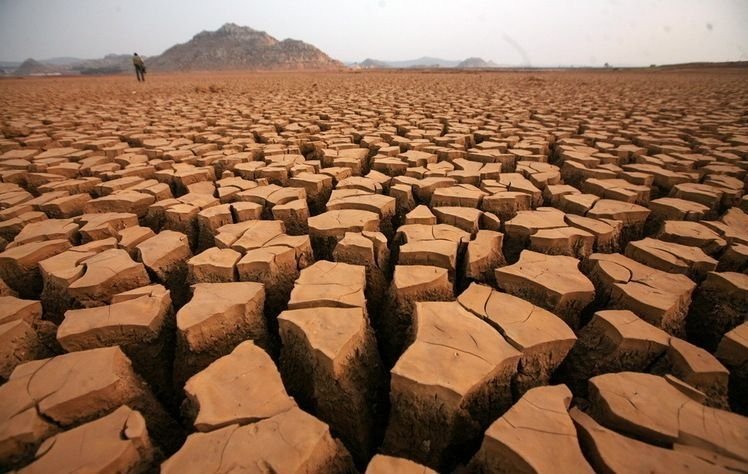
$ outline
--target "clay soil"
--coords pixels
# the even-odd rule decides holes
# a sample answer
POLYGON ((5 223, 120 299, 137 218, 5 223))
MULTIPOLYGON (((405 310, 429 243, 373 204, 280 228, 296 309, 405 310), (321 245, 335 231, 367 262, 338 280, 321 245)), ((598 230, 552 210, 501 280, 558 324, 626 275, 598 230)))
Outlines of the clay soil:
POLYGON ((128 76, 0 79, 0 471, 87 468, 99 472, 184 471, 199 464, 201 471, 324 472, 429 472, 748 471, 748 68, 689 69, 317 72, 149 74, 143 84, 128 76))

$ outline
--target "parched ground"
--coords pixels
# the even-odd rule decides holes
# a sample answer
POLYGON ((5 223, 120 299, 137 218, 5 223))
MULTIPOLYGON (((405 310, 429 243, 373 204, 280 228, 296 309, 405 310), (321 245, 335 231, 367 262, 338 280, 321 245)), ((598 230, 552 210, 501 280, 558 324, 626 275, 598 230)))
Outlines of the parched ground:
POLYGON ((175 472, 575 472, 748 472, 748 150, 748 70, 689 70, 452 72, 448 71, 149 75, 143 85, 131 77, 2 79, 0 85, 0 471, 175 472))

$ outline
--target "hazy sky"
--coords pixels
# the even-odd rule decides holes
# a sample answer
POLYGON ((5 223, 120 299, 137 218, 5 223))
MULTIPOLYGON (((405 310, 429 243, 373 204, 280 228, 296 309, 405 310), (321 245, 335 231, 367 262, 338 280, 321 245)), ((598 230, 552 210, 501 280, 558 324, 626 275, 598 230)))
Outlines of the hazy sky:
POLYGON ((115 53, 159 54, 173 44, 185 42, 201 30, 215 30, 228 21, 266 31, 277 39, 292 38, 310 42, 338 60, 359 61, 368 57, 389 60, 413 59, 424 55, 456 60, 476 55, 502 64, 563 65, 641 65, 699 61, 748 60, 748 0, 464 0, 209 0, 0 0, 0 60, 43 59, 62 56, 93 58, 115 53))

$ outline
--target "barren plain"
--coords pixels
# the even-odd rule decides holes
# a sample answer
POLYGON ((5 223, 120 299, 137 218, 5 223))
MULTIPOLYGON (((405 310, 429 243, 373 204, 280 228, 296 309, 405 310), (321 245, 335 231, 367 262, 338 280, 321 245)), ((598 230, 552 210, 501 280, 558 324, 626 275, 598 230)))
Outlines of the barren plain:
POLYGON ((0 88, 0 471, 37 472, 368 472, 748 472, 748 70, 718 69, 592 71, 249 73, 150 75, 142 85, 132 77, 6 79, 0 88))

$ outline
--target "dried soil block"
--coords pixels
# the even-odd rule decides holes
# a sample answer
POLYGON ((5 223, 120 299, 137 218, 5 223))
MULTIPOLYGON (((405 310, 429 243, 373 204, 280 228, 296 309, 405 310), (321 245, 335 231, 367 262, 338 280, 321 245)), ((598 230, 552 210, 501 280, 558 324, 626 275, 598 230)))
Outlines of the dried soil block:
POLYGON ((507 191, 523 193, 531 197, 531 203, 533 208, 541 206, 543 201, 542 191, 520 173, 510 173, 502 172, 499 178, 498 183, 503 186, 505 186, 507 191))
POLYGON ((0 210, 0 219, 4 219, 0 223, 0 237, 8 242, 13 241, 16 236, 22 231, 25 226, 31 223, 47 220, 47 217, 44 213, 36 211, 29 211, 19 212, 17 216, 11 217, 8 215, 13 208, 0 210))
POLYGON ((410 185, 402 184, 391 184, 388 194, 396 199, 396 215, 395 219, 396 223, 400 223, 404 222, 406 214, 407 214, 416 207, 415 199, 413 196, 413 190, 410 185))
POLYGON ((623 224, 621 235, 622 243, 625 246, 629 241, 643 239, 644 225, 651 211, 645 207, 636 204, 607 199, 601 199, 596 201, 590 210, 586 212, 585 216, 593 218, 620 220, 623 224))
POLYGON ((313 261, 311 244, 308 236, 290 236, 281 234, 266 242, 264 247, 250 250, 236 263, 237 274, 240 281, 253 281, 265 284, 266 292, 266 308, 269 315, 274 316, 286 308, 295 280, 303 269, 313 261))
POLYGON ((546 186, 543 190, 544 205, 552 207, 556 207, 559 205, 561 196, 572 194, 581 194, 580 190, 568 184, 553 184, 546 186))
POLYGON ((603 179, 591 178, 582 183, 581 188, 582 192, 595 194, 603 198, 638 204, 638 205, 647 206, 649 201, 651 189, 649 185, 638 185, 630 183, 623 179, 603 179))
POLYGON ((737 243, 748 244, 748 214, 739 208, 734 207, 729 209, 726 213, 722 215, 719 221, 715 222, 706 221, 705 225, 709 226, 718 232, 730 243, 737 243))
POLYGON ((24 464, 32 459, 33 454, 42 441, 60 430, 56 424, 43 418, 35 408, 35 402, 25 390, 25 380, 20 380, 16 382, 8 382, 0 387, 0 392, 6 401, 0 411, 0 462, 7 468, 24 464))
POLYGON ((35 361, 20 365, 15 369, 8 382, 0 387, 0 399, 8 401, 0 409, 0 462, 7 466, 25 459, 29 460, 41 442, 61 429, 68 429, 106 415, 125 404, 141 412, 154 439, 167 450, 174 449, 181 443, 179 428, 158 403, 146 384, 133 370, 129 360, 118 346, 59 355, 53 358, 35 361))
POLYGON ((299 409, 295 408, 270 418, 247 426, 232 425, 207 433, 196 433, 189 436, 181 449, 160 467, 163 474, 175 474, 187 472, 211 472, 219 474, 234 472, 251 472, 259 469, 277 473, 315 472, 336 474, 350 472, 353 468, 350 456, 341 443, 333 438, 326 424, 299 409))
POLYGON ((496 269, 496 280, 499 288, 513 295, 527 300, 554 313, 566 322, 571 328, 579 328, 581 313, 595 299, 595 288, 590 280, 578 270, 579 261, 575 258, 564 256, 551 256, 527 250, 521 253, 517 263, 496 269))
POLYGON ((39 242, 35 242, 7 249, 0 254, 0 278, 22 298, 38 298, 43 284, 38 264, 43 260, 69 249, 72 245, 69 240, 61 239, 39 242))
POLYGON ((359 462, 368 459, 374 451, 377 427, 375 422, 381 414, 380 399, 383 381, 382 368, 373 333, 361 308, 326 308, 286 310, 278 317, 279 327, 283 347, 281 353, 281 369, 291 394, 297 398, 301 406, 308 407, 339 434, 359 462))
POLYGON ((275 184, 270 184, 256 187, 249 190, 243 191, 236 195, 236 199, 240 201, 252 202, 263 206, 263 217, 267 219, 272 215, 272 208, 276 205, 283 204, 300 199, 306 200, 306 191, 302 188, 291 188, 279 186, 275 184))
POLYGON ((27 223, 14 239, 7 247, 10 248, 28 243, 54 240, 59 239, 66 239, 75 244, 80 239, 79 226, 73 219, 48 219, 42 221, 27 223))
POLYGON ((548 185, 557 185, 560 181, 560 173, 558 167, 544 162, 523 162, 518 163, 517 170, 528 179, 537 187, 544 190, 548 185))
POLYGON ((667 273, 647 266, 619 254, 592 254, 586 265, 586 272, 597 288, 598 304, 611 309, 626 309, 630 310, 648 322, 675 336, 683 335, 685 328, 685 320, 695 283, 683 275, 667 273))
MULTIPOLYGON (((190 192, 194 189, 200 189, 200 186, 194 186, 197 185, 203 185, 207 182, 216 180, 212 168, 193 168, 176 171, 173 176, 173 188, 175 192, 181 195, 190 192)), ((206 194, 213 194, 212 191, 206 194)))
POLYGON ((448 469, 465 447, 477 441, 489 424, 511 404, 511 382, 521 356, 498 332, 454 302, 416 303, 415 320, 415 339, 392 369, 390 396, 391 410, 382 453, 406 457, 436 469, 448 469))
POLYGON ((419 205, 405 215, 405 219, 404 224, 412 224, 433 225, 437 224, 437 218, 426 205, 419 205))
POLYGON ((42 312, 42 306, 40 302, 36 300, 29 300, 21 299, 11 295, 0 296, 0 324, 18 320, 23 320, 29 323, 33 323, 41 318, 42 312))
POLYGON ((283 222, 277 221, 251 220, 234 224, 228 224, 223 226, 218 229, 218 233, 215 238, 215 243, 218 248, 230 248, 243 253, 253 249, 260 248, 276 237, 284 234, 283 222))
POLYGON ((366 272, 364 266, 321 260, 302 270, 291 292, 288 304, 288 309, 297 309, 321 307, 356 308, 366 309, 365 289, 366 283, 366 272))
POLYGON ((197 217, 198 237, 197 246, 198 250, 204 250, 214 246, 214 236, 218 233, 218 229, 224 225, 233 223, 233 216, 231 211, 231 207, 228 203, 211 207, 198 212, 197 217))
POLYGON ((125 177, 111 180, 97 185, 95 189, 97 195, 102 196, 110 195, 116 192, 121 191, 129 187, 143 183, 145 181, 142 177, 133 176, 131 177, 125 177))
POLYGON ((443 177, 434 176, 421 179, 402 180, 400 177, 392 181, 395 183, 400 183, 410 185, 415 198, 418 203, 425 204, 429 204, 435 191, 441 188, 451 187, 456 183, 454 179, 443 177))
POLYGON ((187 236, 179 232, 164 230, 153 237, 137 245, 138 260, 144 264, 153 281, 164 285, 171 291, 176 307, 181 307, 189 298, 186 282, 187 276, 187 262, 192 256, 187 236))
POLYGON ((266 419, 296 407, 295 401, 287 395, 279 372, 269 355, 250 340, 241 343, 229 354, 216 360, 206 368, 189 379, 185 385, 186 405, 182 407, 197 430, 203 432, 211 431, 233 424, 244 425, 266 419))
POLYGON ((372 212, 379 216, 379 228, 386 236, 390 237, 394 234, 393 222, 396 212, 396 199, 387 195, 368 193, 359 193, 348 195, 344 195, 339 190, 334 192, 326 205, 326 211, 347 210, 356 210, 372 212))
POLYGON ((170 292, 160 285, 152 285, 121 293, 112 297, 113 305, 67 311, 57 333, 57 339, 64 351, 73 352, 97 348, 119 346, 132 362, 135 369, 153 387, 157 395, 163 395, 169 393, 172 387, 172 363, 174 352, 174 316, 172 310, 170 292))
POLYGON ((376 213, 369 211, 346 209, 328 211, 308 219, 309 234, 314 251, 315 260, 332 259, 332 255, 337 242, 343 238, 346 232, 379 231, 379 217, 376 213))
POLYGON ((275 205, 272 210, 273 218, 283 222, 287 233, 290 235, 305 235, 309 233, 308 220, 310 216, 310 212, 306 201, 302 199, 297 199, 287 203, 275 205))
MULTIPOLYGON (((386 237, 381 232, 365 232, 357 233, 346 233, 344 238, 335 246, 334 255, 336 261, 355 265, 370 266, 378 268, 381 266, 380 271, 386 271, 389 258, 389 254, 386 237)), ((367 272, 367 283, 370 281, 367 272)))
POLYGON ((687 318, 686 325, 689 340, 711 351, 715 350, 723 335, 744 322, 748 317, 748 275, 734 272, 709 272, 701 285, 696 289, 687 318))
POLYGON ((582 216, 586 215, 588 211, 590 211, 596 202, 600 200, 599 196, 584 193, 586 194, 568 194, 561 196, 558 205, 560 209, 567 213, 576 214, 582 216))
POLYGON ((240 342, 250 339, 263 348, 268 348, 269 338, 264 312, 265 292, 263 284, 251 282, 233 282, 229 283, 200 283, 193 285, 193 298, 176 314, 177 326, 177 342, 174 372, 174 380, 177 387, 181 387, 188 378, 206 367, 215 360, 230 353, 240 342))
POLYGON ((80 193, 51 200, 39 206, 39 209, 50 217, 55 219, 64 218, 68 218, 80 215, 83 213, 83 209, 86 203, 91 200, 91 196, 86 193, 80 193))
POLYGON ((699 221, 705 218, 710 211, 708 207, 693 201, 670 197, 665 197, 653 200, 649 203, 649 207, 652 212, 646 226, 652 230, 657 230, 662 223, 669 220, 675 221, 679 220, 688 221, 699 221))
POLYGON ((18 319, 3 323, 0 323, 0 382, 6 381, 16 366, 28 361, 49 357, 53 354, 37 333, 32 323, 28 322, 23 319, 18 319))
POLYGON ((466 232, 453 226, 442 224, 433 225, 409 224, 400 227, 394 240, 399 246, 397 250, 397 265, 417 265, 436 266, 447 269, 450 281, 455 282, 457 278, 458 265, 462 254, 466 248, 471 236, 466 232))
POLYGON ((592 253, 594 244, 596 240, 593 234, 582 229, 571 227, 559 227, 561 228, 545 229, 539 230, 530 236, 530 243, 529 247, 531 250, 550 255, 563 255, 570 256, 582 259, 587 257, 592 253))
POLYGON ((678 381, 654 375, 630 372, 600 375, 589 380, 590 412, 599 423, 622 434, 648 443, 667 446, 675 443, 704 450, 745 463, 748 459, 748 446, 745 442, 748 436, 748 418, 726 411, 705 406, 687 395, 693 388, 678 381))
MULTIPOLYGON (((712 460, 715 456, 708 452, 704 453, 700 451, 693 454, 681 448, 674 450, 660 447, 642 442, 630 437, 622 435, 599 424, 589 415, 575 407, 570 410, 570 415, 576 428, 580 444, 593 468, 598 472, 671 472, 716 473, 725 472, 725 467, 718 465, 712 460)), ((729 459, 729 466, 740 463, 729 459)))
POLYGON ((41 296, 41 300, 44 307, 45 318, 58 324, 61 322, 65 311, 79 306, 78 301, 69 293, 69 286, 85 273, 84 261, 103 251, 117 248, 117 241, 113 238, 102 239, 71 248, 67 250, 40 262, 39 267, 43 282, 43 288, 41 296))
POLYGON ((475 239, 468 242, 467 249, 465 256, 465 267, 463 274, 467 281, 472 281, 489 284, 495 283, 495 269, 506 264, 502 249, 503 234, 492 230, 479 230, 476 235, 475 239))
POLYGON ((380 332, 379 343, 382 348, 382 356, 387 366, 391 368, 413 338, 413 313, 417 301, 448 301, 454 299, 453 287, 448 278, 447 270, 439 267, 418 265, 399 265, 395 267, 386 303, 380 315, 380 332))
POLYGON ((217 283, 232 282, 238 280, 238 275, 236 269, 236 265, 242 256, 239 252, 229 248, 220 249, 216 247, 211 247, 189 259, 187 262, 187 281, 189 284, 200 283, 217 283))
POLYGON ((607 219, 595 219, 571 214, 567 214, 564 219, 568 225, 582 230, 594 235, 595 239, 593 250, 600 253, 613 253, 619 251, 620 247, 622 221, 607 219))
POLYGON ((140 218, 144 217, 148 211, 148 207, 156 201, 155 197, 149 194, 135 191, 123 190, 109 195, 91 200, 86 203, 84 207, 84 212, 89 213, 110 213, 108 212, 134 213, 140 218))
POLYGON ((49 472, 140 472, 150 469, 156 453, 150 439, 145 420, 139 412, 126 406, 121 406, 110 414, 47 439, 36 452, 35 460, 17 472, 27 474, 49 472))
POLYGON ((68 292, 80 307, 90 307, 101 306, 108 303, 112 295, 151 284, 150 280, 142 263, 133 261, 126 251, 119 249, 106 250, 86 259, 81 262, 84 267, 84 274, 68 286, 68 292))
POLYGON ((388 474, 392 473, 413 474, 437 474, 432 469, 404 458, 400 458, 377 454, 370 461, 366 469, 365 474, 388 474))
POLYGON ((701 248, 706 253, 713 256, 718 255, 727 245, 727 241, 722 238, 717 232, 700 222, 682 221, 665 221, 659 231, 654 237, 664 241, 701 248))
POLYGON ((507 191, 502 190, 494 193, 483 198, 481 204, 481 209, 485 212, 490 212, 498 216, 503 221, 507 221, 513 218, 521 211, 527 211, 532 209, 532 195, 523 192, 507 191))
POLYGON ((731 408, 735 411, 745 416, 748 415, 748 322, 744 322, 724 335, 717 348, 715 355, 730 371, 729 385, 728 385, 731 408))
POLYGON ((509 261, 513 263, 517 261, 520 253, 530 245, 530 239, 532 235, 544 229, 556 229, 568 226, 564 219, 565 213, 553 208, 541 208, 534 210, 520 211, 512 218, 504 223, 504 230, 505 234, 504 245, 504 253, 509 261))
POLYGON ((486 430, 480 449, 471 460, 468 468, 471 472, 512 473, 526 473, 547 472, 570 473, 595 472, 585 458, 580 447, 575 427, 568 411, 573 396, 565 385, 557 385, 534 388, 524 394, 520 400, 486 430))
POLYGON ((670 191, 670 196, 676 198, 692 201, 706 206, 710 211, 711 217, 716 215, 719 211, 722 202, 723 192, 716 187, 707 184, 693 183, 682 183, 674 186, 670 191))
POLYGON ((696 281, 702 281, 707 277, 707 273, 715 270, 718 262, 697 247, 683 245, 650 238, 646 238, 642 240, 629 242, 625 251, 626 256, 641 263, 666 272, 683 274, 696 281))
POLYGON ((514 399, 518 399, 528 390, 537 386, 549 384, 551 377, 575 344, 576 337, 570 327, 557 316, 522 299, 505 293, 498 292, 487 286, 473 284, 456 299, 462 306, 492 326, 516 349, 522 353, 512 385, 514 399))
POLYGON ((137 255, 137 245, 155 236, 156 235, 153 230, 147 227, 142 227, 137 225, 130 227, 118 231, 116 237, 118 242, 117 243, 118 247, 126 250, 134 259, 137 255))
POLYGON ((580 396, 586 395, 588 379, 599 374, 627 371, 645 371, 669 349, 670 336, 662 330, 648 323, 629 310, 603 310, 595 313, 590 322, 579 331, 578 340, 559 369, 560 374, 559 378, 568 384, 580 396))
POLYGON ((672 336, 668 349, 665 353, 665 357, 660 358, 653 366, 649 368, 649 372, 660 375, 671 375, 676 377, 700 391, 704 394, 704 399, 700 401, 708 406, 717 408, 728 409, 728 387, 729 371, 717 358, 705 350, 680 339, 672 336))
POLYGON ((748 245, 738 243, 734 243, 727 248, 719 259, 717 270, 721 272, 729 272, 748 273, 748 245))
POLYGON ((391 157, 378 155, 373 158, 372 169, 392 177, 404 175, 408 168, 408 163, 396 157, 391 157))
POLYGON ((293 187, 299 187, 304 188, 311 213, 319 213, 324 211, 327 202, 332 191, 333 183, 332 177, 324 174, 316 174, 304 172, 293 176, 289 181, 289 185, 293 187))
POLYGON ((233 218, 235 222, 241 222, 249 220, 258 220, 262 218, 262 213, 263 209, 261 205, 250 202, 233 202, 230 207, 233 218))
POLYGON ((384 304, 389 283, 390 267, 390 253, 386 236, 380 232, 370 232, 366 231, 361 233, 349 233, 339 242, 333 253, 334 261, 365 266, 366 270, 366 287, 365 294, 367 302, 367 311, 374 322, 378 324, 381 311, 384 304))
POLYGON ((122 231, 138 226, 138 218, 135 214, 124 212, 108 212, 101 214, 84 214, 76 219, 81 226, 80 231, 81 237, 81 241, 85 243, 108 238, 109 237, 120 237, 122 231))
POLYGON ((199 230, 197 217, 201 209, 196 205, 186 204, 177 204, 167 208, 164 212, 164 222, 161 230, 170 230, 183 233, 188 236, 189 243, 191 248, 196 248, 198 244, 199 230))
POLYGON ((454 226, 468 233, 473 236, 478 232, 483 212, 477 209, 453 206, 443 206, 439 207, 434 207, 433 211, 436 216, 439 223, 454 226))

